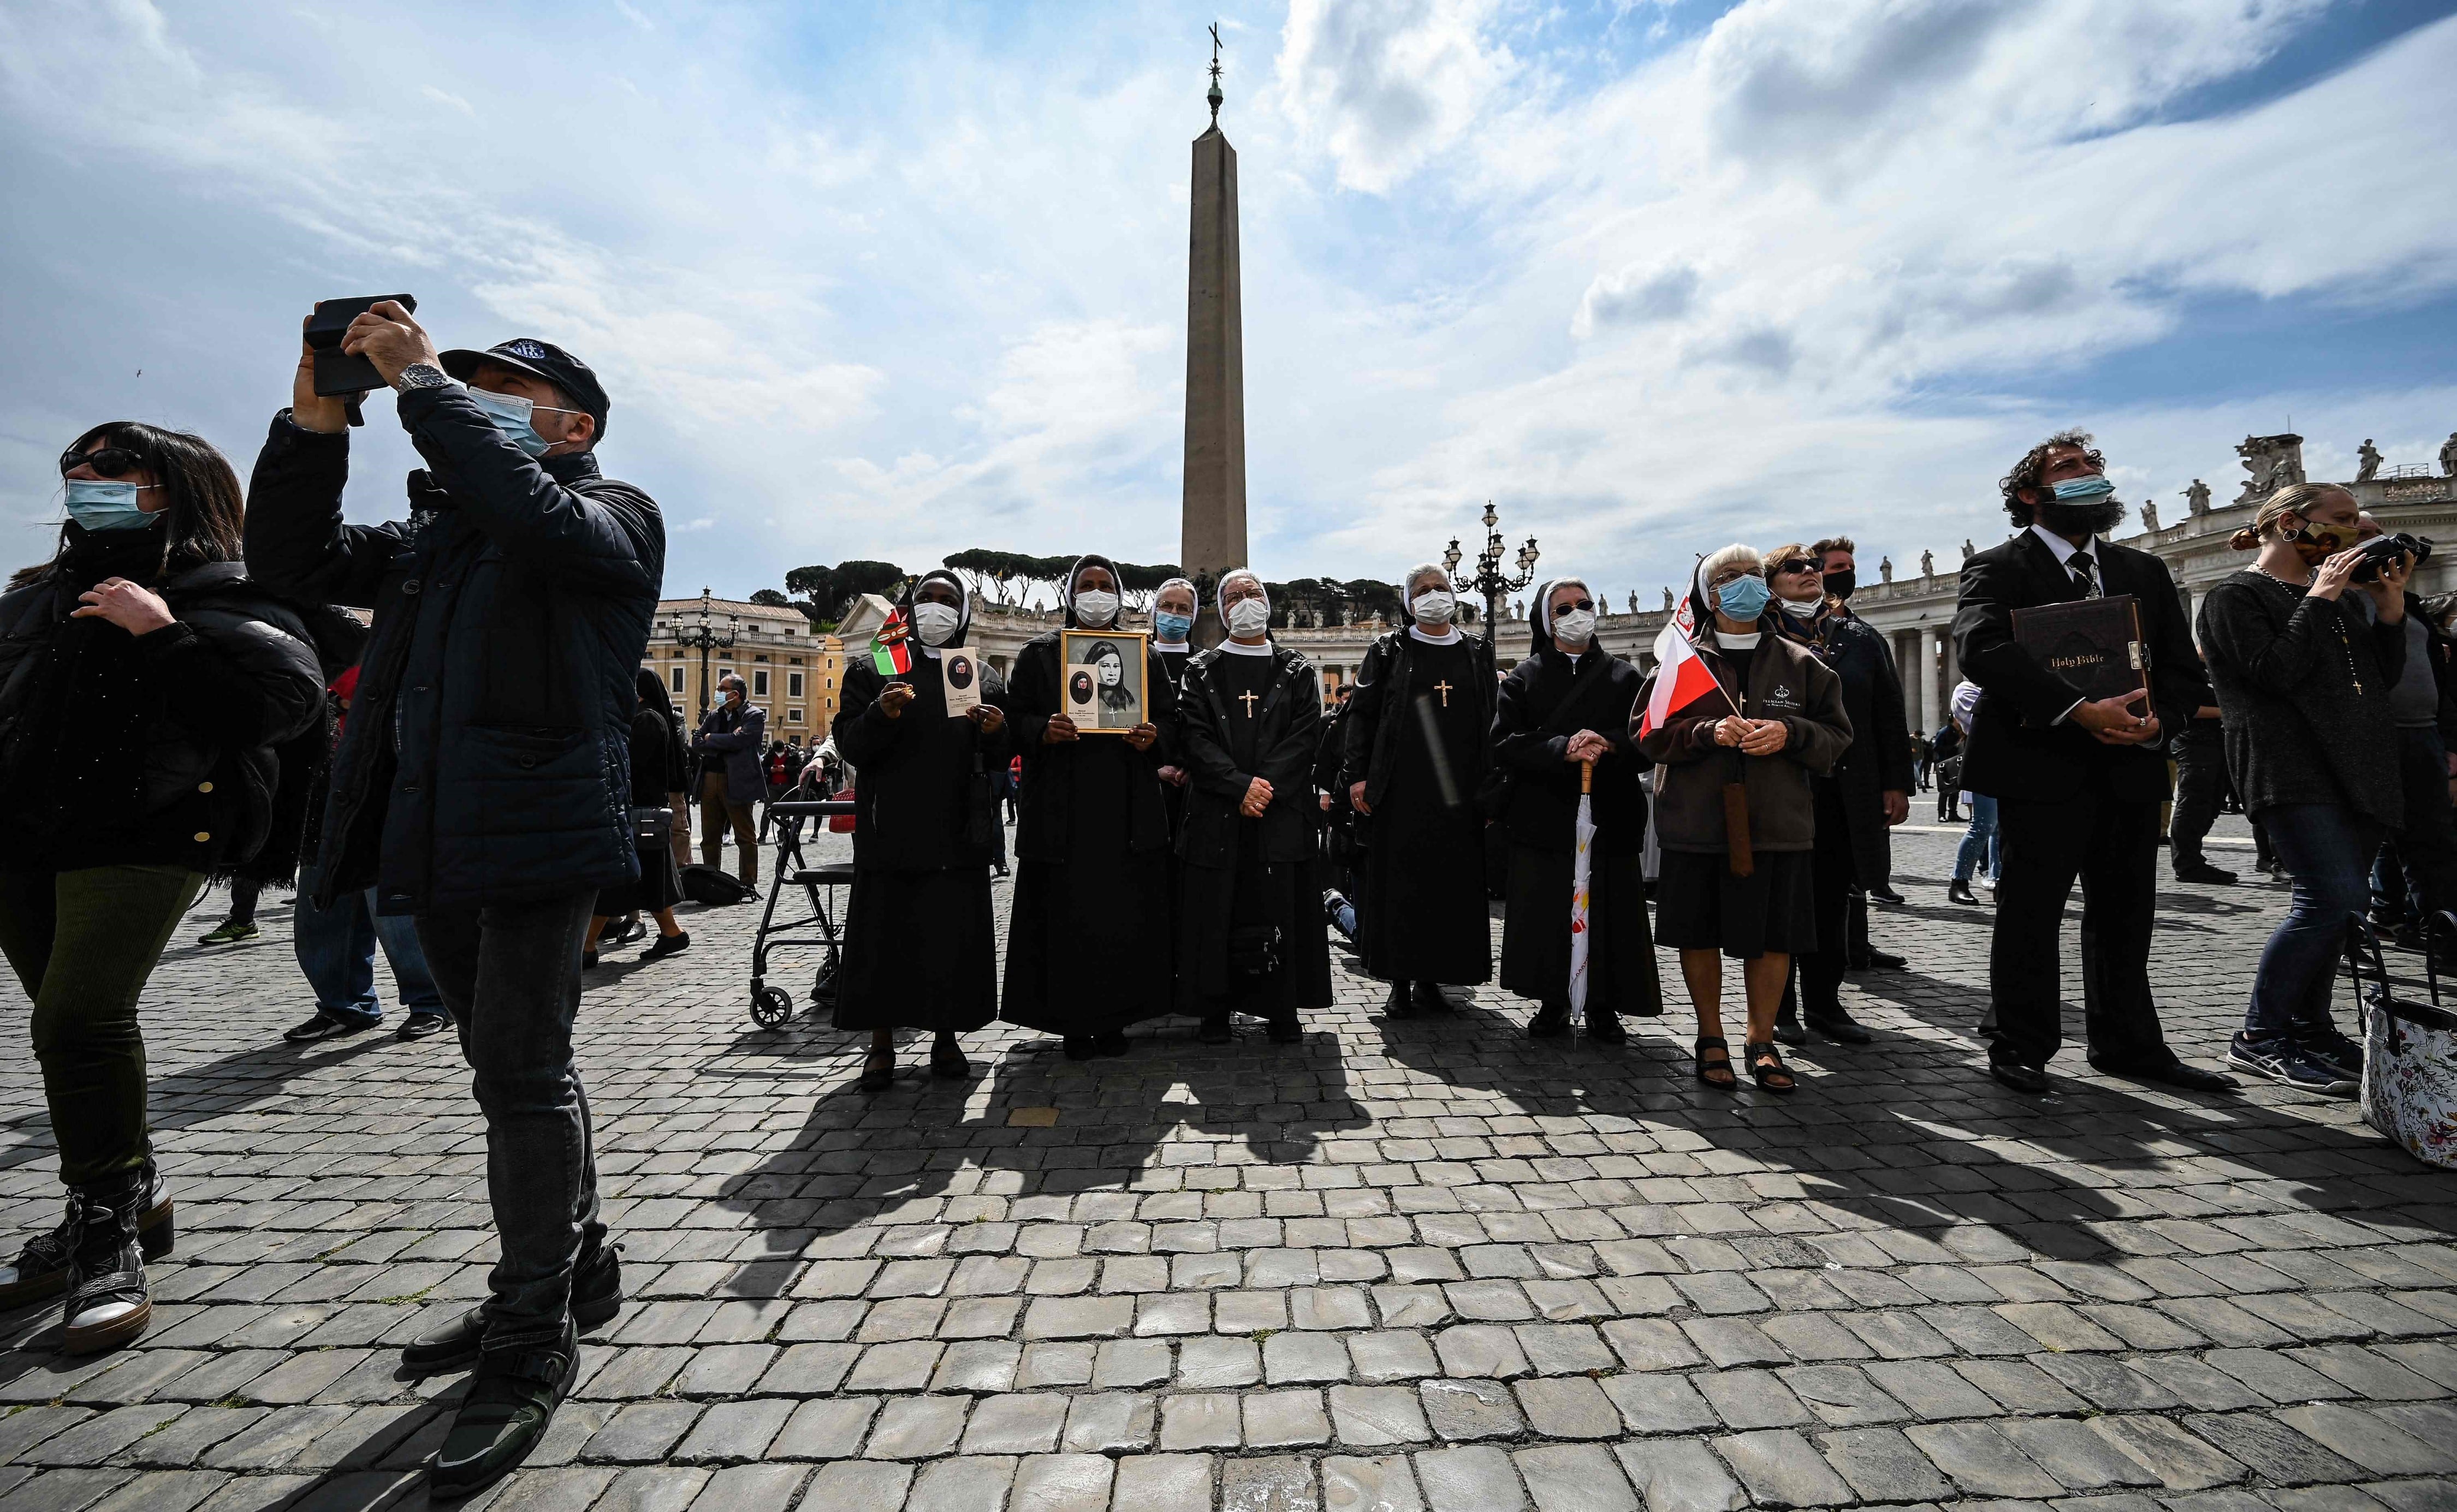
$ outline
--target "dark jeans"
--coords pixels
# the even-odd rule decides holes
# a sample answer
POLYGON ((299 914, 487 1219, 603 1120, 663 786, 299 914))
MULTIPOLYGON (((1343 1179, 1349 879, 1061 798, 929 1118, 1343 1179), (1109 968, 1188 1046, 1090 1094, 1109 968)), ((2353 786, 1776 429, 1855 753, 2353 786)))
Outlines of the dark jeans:
POLYGON ((2452 816, 2447 771, 2447 749, 2435 728, 2426 727, 2400 729, 2400 772, 2405 819, 2373 865, 2371 909, 2374 920, 2387 928, 2421 924, 2429 916, 2457 907, 2457 816, 2452 816))
POLYGON ((2348 917, 2361 915, 2368 897, 2368 868, 2384 830, 2375 821, 2342 804, 2297 804, 2271 807, 2261 810, 2270 840, 2293 879, 2289 909, 2262 950, 2252 986, 2244 1029, 2246 1039, 2263 1044, 2333 1029, 2331 1007, 2337 959, 2343 946, 2348 917))
POLYGON ((1856 867, 1841 787, 1833 778, 1813 778, 1815 828, 1812 852, 1812 896, 1818 949, 1798 953, 1801 1010, 1812 1019, 1832 1019, 1843 1015, 1839 995, 1852 944, 1849 938, 1850 891, 1856 877, 1856 867))
POLYGON ((64 1184, 79 1187, 141 1167, 150 1154, 145 1052, 137 1013, 139 996, 172 932, 203 887, 204 876, 175 866, 125 865, 54 872, 0 872, 0 947, 32 1004, 31 1034, 43 1078, 64 1184))
POLYGON ((420 947, 414 920, 406 916, 375 914, 374 888, 340 895, 330 909, 318 909, 314 900, 320 882, 312 867, 300 868, 294 921, 294 948, 299 964, 316 996, 319 1011, 345 1023, 371 1026, 382 1018, 382 1005, 375 990, 374 956, 380 941, 394 973, 403 1008, 413 1013, 444 1014, 445 1008, 420 947))
POLYGON ((225 922, 254 925, 262 885, 258 880, 242 877, 235 877, 230 880, 229 892, 230 903, 225 922))
POLYGON ((2202 859, 2203 844, 2229 789, 2229 777, 2225 766, 2222 731, 2216 721, 2197 721, 2178 737, 2175 746, 2178 772, 2170 834, 2172 863, 2178 867, 2202 859))
POLYGON ((419 915, 417 934, 474 1074, 474 1093, 486 1120, 488 1191, 502 1255, 490 1276, 484 1346, 490 1351, 523 1348, 558 1339, 566 1323, 575 1261, 603 1242, 588 1102, 572 1061, 572 1028, 581 999, 581 948, 598 892, 592 889, 556 899, 419 915))
POLYGON ((1998 795, 1999 870, 1990 968, 1991 993, 1997 1029, 1991 1058, 2042 1069, 2061 1046, 2060 942, 2066 908, 2077 878, 2083 890, 2080 942, 2087 1041, 2092 1063, 2117 1073, 2162 1069, 2177 1059, 2165 1043, 2147 977, 2155 912, 2159 801, 2127 799, 2112 792, 2103 772, 2092 770, 2075 798, 2050 802, 1998 795))

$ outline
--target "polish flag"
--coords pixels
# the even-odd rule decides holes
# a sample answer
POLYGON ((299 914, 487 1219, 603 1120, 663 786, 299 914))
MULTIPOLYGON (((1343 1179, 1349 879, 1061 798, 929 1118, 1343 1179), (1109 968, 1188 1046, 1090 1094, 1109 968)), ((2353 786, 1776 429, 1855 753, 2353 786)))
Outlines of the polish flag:
POLYGON ((1651 694, 1638 732, 1642 737, 1662 725, 1671 716, 1710 692, 1722 692, 1719 684, 1693 645, 1693 598, 1684 597, 1654 644, 1653 651, 1658 668, 1651 694))

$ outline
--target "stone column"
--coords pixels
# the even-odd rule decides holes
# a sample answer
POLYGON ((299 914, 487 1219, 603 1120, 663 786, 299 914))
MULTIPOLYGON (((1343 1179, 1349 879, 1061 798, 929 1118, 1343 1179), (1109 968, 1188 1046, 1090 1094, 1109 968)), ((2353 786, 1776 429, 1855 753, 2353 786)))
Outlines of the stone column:
POLYGON ((1223 637, 1213 591, 1221 573, 1248 564, 1246 464, 1242 381, 1242 339, 1236 154, 1215 121, 1193 144, 1183 485, 1181 567, 1202 589, 1194 639, 1198 645, 1213 645, 1223 637))
POLYGON ((1896 632, 1891 647, 1903 685, 1907 722, 1913 730, 1926 732, 1934 728, 1936 722, 1930 715, 1930 700, 1919 661, 1921 637, 1918 631, 1896 632))
POLYGON ((1920 633, 1924 655, 1923 665, 1932 707, 1937 710, 1938 724, 1942 724, 1951 705, 1952 681, 1950 677, 1948 664, 1951 655, 1950 638, 1941 627, 1924 627, 1920 633))

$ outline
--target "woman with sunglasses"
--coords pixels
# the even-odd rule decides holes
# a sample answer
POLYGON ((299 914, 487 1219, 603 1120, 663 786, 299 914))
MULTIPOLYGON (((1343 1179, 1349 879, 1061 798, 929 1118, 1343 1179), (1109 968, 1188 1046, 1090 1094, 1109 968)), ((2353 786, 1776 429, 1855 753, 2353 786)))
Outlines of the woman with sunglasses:
POLYGON ((1597 643, 1598 604, 1584 581, 1566 577, 1538 586, 1531 624, 1531 653, 1501 683, 1492 738, 1494 765, 1505 776, 1496 819, 1509 842, 1508 894, 1499 979, 1504 991, 1538 999, 1539 1007, 1527 1028, 1531 1037, 1557 1037, 1570 1029, 1571 922, 1575 831, 1582 782, 1588 784, 1594 833, 1590 848, 1587 988, 1583 1011, 1587 1036, 1603 1045, 1624 1042, 1623 1016, 1660 1016, 1662 998, 1645 903, 1641 857, 1648 811, 1640 774, 1649 766, 1631 737, 1629 720, 1642 679, 1630 664, 1597 643))
POLYGON ((1890 868, 1889 827, 1907 821, 1913 779, 1910 737, 1902 685, 1883 636, 1843 609, 1842 601, 1827 589, 1823 565, 1836 554, 1848 562, 1849 542, 1837 541, 1824 553, 1795 542, 1764 553, 1778 631, 1837 675, 1853 738, 1829 773, 1811 778, 1816 810, 1812 862, 1816 948, 1797 954, 1797 975, 1805 1006, 1787 983, 1775 1029, 1779 1041, 1806 1045, 1808 1029, 1841 1044, 1867 1044, 1871 1037, 1844 1006, 1839 993, 1848 961, 1869 965, 1866 893, 1887 894, 1890 868))
POLYGON ((305 623, 291 607, 249 583, 240 563, 242 495, 232 466, 200 438, 123 420, 90 430, 60 459, 69 516, 52 561, 16 572, 0 601, 0 948, 32 1003, 31 1032, 68 1193, 67 1219, 0 1267, 0 1308, 66 1291, 63 1348, 72 1354, 105 1350, 138 1337, 151 1319, 143 1260, 172 1248, 172 1204, 152 1158, 138 997, 173 930, 209 878, 239 875, 275 833, 290 839, 264 858, 285 881, 299 831, 300 809, 325 705, 323 680, 305 623))

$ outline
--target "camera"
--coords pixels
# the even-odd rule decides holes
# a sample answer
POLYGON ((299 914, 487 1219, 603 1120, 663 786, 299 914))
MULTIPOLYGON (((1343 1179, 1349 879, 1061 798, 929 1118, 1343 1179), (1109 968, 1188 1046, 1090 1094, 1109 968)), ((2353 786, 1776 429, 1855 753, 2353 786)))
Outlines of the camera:
POLYGON ((2350 575, 2354 582, 2380 582, 2384 568, 2401 557, 2410 557, 2417 567, 2431 555, 2433 544, 2431 539, 2402 532, 2377 536, 2356 547, 2360 561, 2350 575))

